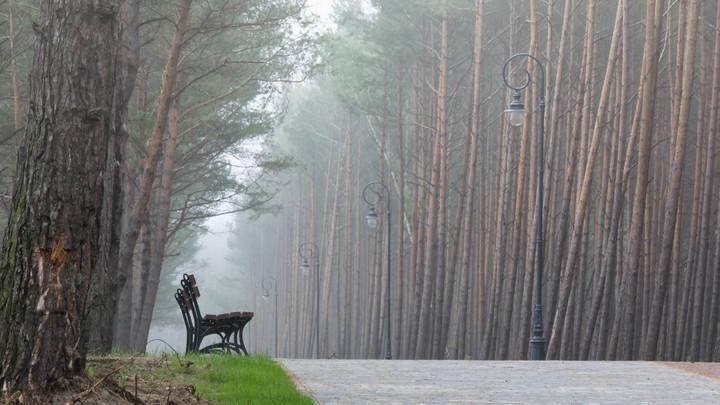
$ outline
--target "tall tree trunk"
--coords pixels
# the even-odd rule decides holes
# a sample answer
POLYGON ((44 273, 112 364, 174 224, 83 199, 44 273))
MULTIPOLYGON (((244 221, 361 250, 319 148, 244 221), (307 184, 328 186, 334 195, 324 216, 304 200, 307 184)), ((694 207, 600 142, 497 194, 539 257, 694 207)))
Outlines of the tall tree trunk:
POLYGON ((168 231, 170 215, 173 179, 175 170, 175 156, 179 130, 178 126, 179 117, 178 104, 179 100, 175 99, 172 104, 169 112, 168 129, 168 135, 165 149, 159 188, 156 192, 156 200, 152 208, 154 221, 150 237, 152 241, 148 273, 143 275, 141 305, 137 310, 140 317, 134 324, 131 346, 138 352, 144 352, 146 346, 158 289, 167 244, 169 236, 168 231))
MULTIPOLYGON (((332 259, 335 254, 335 243, 337 238, 340 207, 340 174, 344 171, 344 166, 348 164, 344 159, 338 158, 337 166, 334 173, 337 173, 337 178, 333 192, 333 203, 330 215, 331 222, 323 232, 326 237, 323 243, 320 244, 322 250, 316 260, 322 260, 320 271, 321 274, 316 274, 315 277, 321 277, 320 291, 315 292, 320 295, 321 306, 318 313, 321 318, 315 321, 320 322, 318 339, 320 339, 320 353, 317 353, 318 358, 325 358, 332 353, 327 353, 330 339, 329 332, 330 309, 331 311, 330 301, 332 293, 333 267, 333 261, 332 259)), ((338 155, 339 157, 344 155, 344 149, 349 147, 349 136, 341 146, 338 155)))
MULTIPOLYGON (((654 359, 660 330, 661 315, 665 301, 665 297, 670 266, 670 255, 674 243, 675 229, 680 198, 684 169, 694 72, 697 36, 697 27, 700 4, 700 0, 690 0, 687 29, 685 34, 686 46, 683 60, 682 95, 680 101, 680 112, 678 123, 678 131, 675 135, 675 148, 670 168, 670 174, 666 198, 662 237, 655 289, 652 303, 648 335, 643 353, 645 359, 654 359)), ((699 355, 699 341, 693 341, 691 345, 691 361, 696 361, 699 355)), ((699 328, 699 317, 696 321, 699 328)), ((699 332, 695 335, 699 340, 699 332)))
MULTIPOLYGON (((406 358, 416 358, 417 338, 419 334, 419 311, 422 300, 422 282, 424 278, 423 272, 425 264, 425 258, 423 251, 428 235, 425 219, 427 211, 424 202, 428 200, 426 187, 421 187, 418 181, 413 188, 413 227, 416 231, 411 250, 411 268, 410 283, 412 287, 412 304, 409 309, 411 319, 409 332, 406 341, 406 358)), ((413 174, 419 178, 423 178, 426 166, 426 147, 431 143, 426 141, 427 135, 426 115, 421 112, 423 105, 421 98, 425 92, 416 92, 414 99, 415 118, 414 133, 414 156, 416 156, 413 167, 413 174)), ((415 87, 422 88, 421 84, 424 80, 424 70, 419 63, 416 68, 415 87)))
POLYGON ((548 358, 555 358, 560 348, 560 339, 559 331, 562 330, 572 285, 578 265, 583 223, 584 225, 589 201, 589 194, 592 182, 594 165, 601 134, 604 128, 605 118, 612 81, 614 77, 615 62, 617 58, 622 7, 618 5, 616 15, 610 49, 599 103, 586 166, 577 199, 577 205, 574 217, 575 228, 568 253, 569 256, 561 280, 559 299, 548 350, 548 358))
MULTIPOLYGON (((401 221, 398 227, 398 235, 396 240, 397 264, 396 286, 394 296, 393 307, 393 311, 396 321, 390 323, 395 326, 393 330, 392 342, 392 346, 396 348, 400 347, 401 339, 407 332, 408 319, 405 315, 406 285, 405 283, 407 272, 405 268, 405 228, 403 225, 403 220, 407 223, 405 211, 405 178, 404 131, 403 112, 404 106, 402 82, 402 65, 398 64, 397 128, 398 148, 397 158, 399 162, 398 180, 399 184, 398 189, 398 201, 397 205, 398 219, 401 221)), ((395 349, 396 354, 396 358, 403 358, 401 354, 402 350, 395 349)), ((412 239, 412 233, 408 227, 407 235, 412 239)))
MULTIPOLYGON (((357 195, 353 186, 353 172, 355 168, 355 162, 353 158, 352 138, 354 133, 353 115, 348 112, 346 126, 347 145, 345 156, 344 178, 345 186, 345 216, 346 222, 343 234, 343 264, 341 269, 343 285, 341 326, 340 337, 341 343, 338 348, 341 358, 351 358, 352 315, 352 301, 354 297, 353 289, 354 281, 354 272, 357 268, 353 266, 353 258, 357 253, 354 248, 356 239, 353 238, 353 230, 357 228, 357 220, 352 220, 358 216, 353 214, 357 195)), ((341 295, 339 290, 337 295, 341 295)))
MULTIPOLYGON (((617 314, 614 320, 608 350, 608 359, 615 359, 619 357, 626 359, 631 358, 632 348, 631 341, 633 333, 635 300, 640 253, 643 242, 642 238, 643 216, 647 194, 652 133, 654 124, 653 117, 655 110, 655 88, 658 76, 658 60, 657 51, 660 40, 659 36, 662 16, 660 11, 662 7, 662 1, 649 0, 646 9, 647 18, 645 43, 642 66, 639 122, 640 126, 637 167, 637 180, 633 202, 633 209, 631 216, 627 250, 623 264, 622 282, 618 292, 616 308, 621 310, 617 314), (618 343, 621 334, 623 338, 622 356, 617 356, 618 343)), ((630 163, 626 159, 626 166, 630 163)))
MULTIPOLYGON (((547 162, 554 162, 557 134, 561 107, 561 103, 565 95, 562 89, 564 82, 566 50, 571 23, 570 19, 573 6, 572 0, 566 0, 564 7, 556 72, 552 94, 552 99, 550 103, 550 116, 548 128, 548 151, 547 162)), ((560 277, 562 270, 562 255, 555 254, 550 257, 547 277, 550 281, 546 296, 546 309, 548 314, 554 313, 557 303, 557 297, 559 289, 560 277)), ((565 221, 554 228, 560 230, 555 241, 554 252, 564 252, 567 236, 566 228, 569 215, 569 205, 567 210, 560 209, 560 219, 565 221)), ((556 182, 551 180, 545 184, 546 189, 544 195, 553 195, 550 190, 556 182)), ((553 317, 547 315, 545 323, 545 330, 551 330, 553 317)), ((552 180, 560 170, 547 170, 552 180)), ((562 198, 562 202, 569 202, 569 198, 562 198)), ((584 86, 584 80, 581 76, 580 81, 584 86)))
POLYGON ((591 345, 595 335, 595 329, 597 325, 601 329, 598 333, 599 338, 595 348, 597 352, 597 359, 604 359, 604 342, 608 333, 606 321, 610 299, 609 292, 614 280, 614 273, 617 261, 618 240, 623 199, 623 182, 622 171, 625 161, 624 148, 625 129, 627 125, 628 103, 628 58, 629 54, 628 43, 629 32, 628 31, 629 23, 628 18, 629 0, 622 0, 622 54, 620 63, 619 98, 619 117, 615 135, 616 151, 616 160, 614 168, 610 175, 614 187, 607 240, 601 259, 599 281, 593 293, 593 298, 582 344, 580 358, 582 360, 588 360, 590 356, 591 345))
POLYGON ((140 235, 138 247, 139 253, 139 257, 133 269, 133 277, 132 281, 133 287, 132 292, 131 323, 130 322, 131 336, 130 346, 133 351, 140 351, 134 344, 142 315, 149 277, 152 258, 153 242, 152 228, 151 224, 150 215, 151 206, 155 205, 153 201, 148 203, 148 211, 140 228, 140 235))
POLYGON ((115 107, 113 111, 113 137, 108 145, 108 158, 103 178, 104 184, 103 209, 101 223, 101 258, 94 276, 93 286, 106 286, 101 290, 91 290, 92 305, 93 309, 88 322, 96 326, 90 331, 89 349, 96 353, 109 353, 112 348, 114 320, 119 298, 118 278, 119 274, 119 260, 125 196, 125 153, 128 136, 126 125, 128 118, 128 104, 135 85, 139 63, 139 0, 123 0, 121 30, 121 46, 117 56, 116 70, 115 107))
MULTIPOLYGON (((351 337, 351 344, 353 359, 361 356, 359 338, 358 334, 362 332, 361 328, 362 322, 358 314, 362 313, 359 308, 364 308, 364 304, 361 300, 363 294, 363 290, 355 288, 357 292, 353 296, 351 304, 352 317, 351 326, 354 332, 351 337)), ((355 176, 353 181, 356 200, 360 195, 361 186, 360 181, 360 170, 355 170, 355 176)), ((360 241, 360 218, 356 214, 354 222, 354 241, 360 241)), ((360 269, 360 259, 359 248, 355 245, 355 252, 352 264, 352 269, 360 269)), ((357 162, 363 162, 363 150, 362 145, 358 145, 355 151, 357 162)), ((357 277, 358 282, 354 286, 360 285, 360 277, 357 277)), ((348 113, 349 117, 352 117, 352 114, 348 113)))
POLYGON ((443 312, 443 306, 446 305, 445 296, 447 276, 447 225, 448 213, 447 208, 448 192, 449 142, 450 130, 449 119, 450 97, 448 88, 449 72, 449 24, 448 5, 445 1, 441 19, 441 41, 439 81, 437 104, 438 111, 437 128, 440 144, 440 158, 439 181, 437 188, 438 205, 436 246, 437 258, 435 273, 434 297, 432 306, 434 309, 431 323, 432 339, 430 356, 434 359, 442 359, 444 355, 444 344, 441 340, 442 333, 441 328, 443 312))
MULTIPOLYGON (((449 255, 446 266, 448 273, 446 283, 445 294, 442 318, 442 324, 440 331, 442 335, 440 340, 446 345, 446 357, 451 358, 456 358, 456 347, 448 340, 451 339, 450 331, 456 292, 456 281, 459 265, 458 260, 458 256, 462 243, 463 227, 463 222, 465 218, 466 203, 472 205, 472 203, 468 196, 468 190, 470 187, 468 183, 471 155, 477 151, 472 152, 472 125, 472 121, 475 117, 472 113, 468 115, 468 125, 465 134, 465 138, 463 154, 462 167, 460 178, 460 188, 458 192, 457 209, 455 213, 455 221, 452 229, 453 235, 451 238, 452 243, 449 247, 449 255)), ((469 94, 468 104, 473 107, 474 89, 469 94)))
MULTIPOLYGON (((140 225, 144 219, 145 208, 150 198, 153 184, 155 180, 158 163, 162 155, 163 138, 165 133, 177 75, 177 70, 183 45, 184 36, 186 32, 192 0, 183 0, 180 5, 176 27, 165 68, 156 119, 151 137, 150 145, 140 181, 140 187, 134 203, 128 213, 129 219, 123 238, 125 243, 119 256, 119 270, 118 285, 119 293, 124 288, 128 273, 132 267, 134 249, 140 232, 140 225)), ((114 333, 117 346, 127 348, 131 339, 128 333, 128 328, 116 328, 114 333)))
MULTIPOLYGON (((506 260, 504 249, 507 243, 507 233, 506 228, 511 221, 509 212, 511 207, 510 197, 511 169, 514 165, 512 158, 512 152, 516 135, 507 137, 501 137, 499 146, 498 171, 499 175, 495 195, 497 199, 494 219, 495 225, 493 232, 494 238, 494 244, 492 252, 492 264, 491 275, 488 281, 488 286, 485 310, 483 314, 484 318, 481 345, 481 358, 486 359, 494 358, 493 350, 498 317, 495 308, 499 307, 502 281, 501 272, 505 265, 506 260)), ((507 132, 518 132, 513 130, 503 129, 507 132)))
POLYGON ((416 347, 416 358, 429 358, 432 353, 432 343, 433 332, 431 327, 433 314, 433 298, 435 291, 435 280, 437 276, 438 267, 441 263, 438 257, 439 248, 444 250, 444 246, 439 246, 438 238, 441 218, 440 202, 443 191, 441 182, 443 165, 442 164, 443 156, 447 135, 447 79, 448 65, 447 42, 448 28, 447 1, 443 1, 444 6, 441 24, 442 24, 440 62, 441 66, 439 72, 437 101, 439 114, 445 114, 438 117, 439 124, 433 144, 432 173, 430 185, 430 197, 425 248, 425 265, 422 286, 422 297, 418 330, 418 337, 416 347))
POLYGON ((467 176, 467 191, 468 207, 464 210, 462 234, 461 239, 463 244, 462 257, 459 264, 460 268, 460 281, 458 303, 458 324, 456 349, 453 358, 458 359, 464 359, 469 354, 466 343, 468 319, 468 296, 470 292, 470 274, 471 256, 473 249, 472 237, 476 175, 477 169, 478 139, 480 135, 480 126, 482 118, 482 107, 483 87, 482 78, 483 34, 484 0, 475 0, 475 14, 472 85, 473 92, 472 99, 469 157, 467 176))
MULTIPOLYGON (((6 400, 17 391, 21 391, 23 403, 43 403, 60 379, 84 372, 89 330, 86 321, 91 310, 88 294, 100 257, 100 215, 103 209, 103 173, 106 167, 107 149, 113 133, 114 77, 120 27, 116 12, 118 2, 106 3, 112 8, 102 9, 83 1, 60 0, 39 2, 35 54, 30 75, 30 107, 23 141, 19 149, 11 214, 5 233, 0 270, 0 383, 6 400)), ((106 286, 94 286, 102 291, 106 286)))
MULTIPOLYGON (((700 249, 710 251, 710 236, 712 197, 714 178, 713 172, 715 165, 716 141, 720 116, 720 67, 720 30, 715 30, 713 58, 712 93, 709 120, 708 118, 706 161, 704 177, 703 214, 700 249)), ((707 346, 716 345, 717 328, 713 326, 718 324, 718 290, 720 286, 720 273, 717 261, 720 251, 716 247, 714 256, 707 258, 711 265, 712 284, 711 297, 711 303, 709 311, 707 346)), ((720 26, 720 5, 716 11, 716 27, 720 26)), ((711 351, 708 355, 708 361, 716 361, 711 351)), ((720 234, 715 243, 720 243, 720 234)))

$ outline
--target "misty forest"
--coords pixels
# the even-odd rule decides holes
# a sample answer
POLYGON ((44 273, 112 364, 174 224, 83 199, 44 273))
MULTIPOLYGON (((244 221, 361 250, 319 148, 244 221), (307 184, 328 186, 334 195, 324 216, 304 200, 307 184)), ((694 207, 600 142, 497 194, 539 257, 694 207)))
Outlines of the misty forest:
POLYGON ((720 361, 720 161, 717 157, 720 103, 720 8, 715 0, 335 0, 328 16, 315 15, 305 0, 177 0, 52 1, 0 0, 0 211, 4 233, 0 274, 0 383, 13 385, 25 374, 34 388, 47 378, 77 372, 87 354, 123 350, 146 351, 153 329, 174 330, 184 342, 182 319, 173 295, 184 272, 196 274, 207 308, 255 312, 244 334, 249 350, 279 357, 387 358, 391 347, 393 359, 529 359, 538 308, 547 359, 720 361), (222 267, 198 258, 214 220, 227 225, 222 267), (528 110, 520 126, 511 126, 505 111, 515 97, 528 110), (377 215, 377 227, 366 224, 368 211, 377 215), (59 350, 42 350, 52 342, 59 350))

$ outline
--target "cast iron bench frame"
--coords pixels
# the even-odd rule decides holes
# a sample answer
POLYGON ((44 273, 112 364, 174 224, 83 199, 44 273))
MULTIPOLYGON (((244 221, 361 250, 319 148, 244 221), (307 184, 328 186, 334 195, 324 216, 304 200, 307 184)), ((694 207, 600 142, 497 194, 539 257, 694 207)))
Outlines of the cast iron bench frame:
POLYGON ((216 315, 206 314, 202 316, 197 300, 201 296, 193 274, 184 274, 181 283, 181 288, 177 289, 175 296, 182 313, 187 335, 186 340, 186 353, 195 352, 207 353, 232 351, 238 354, 243 353, 248 354, 243 338, 243 328, 253 317, 253 312, 233 312, 216 315), (217 335, 221 338, 220 342, 210 344, 200 349, 201 340, 210 335, 217 335))

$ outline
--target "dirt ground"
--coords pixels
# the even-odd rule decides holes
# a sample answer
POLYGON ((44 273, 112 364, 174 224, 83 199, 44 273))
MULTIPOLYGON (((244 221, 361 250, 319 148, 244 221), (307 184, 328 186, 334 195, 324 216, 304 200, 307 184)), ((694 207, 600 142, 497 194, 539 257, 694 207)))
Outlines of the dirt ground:
POLYGON ((185 404, 203 404, 208 405, 214 403, 198 397, 193 386, 184 384, 182 372, 172 372, 171 368, 177 371, 179 366, 190 368, 193 364, 177 358, 139 357, 120 357, 88 358, 88 375, 76 377, 58 387, 48 400, 48 404, 83 404, 87 405, 144 404, 180 405, 185 404))
POLYGON ((691 372, 713 378, 720 379, 720 363, 700 362, 691 363, 689 362, 661 362, 661 364, 674 368, 689 372, 691 372))

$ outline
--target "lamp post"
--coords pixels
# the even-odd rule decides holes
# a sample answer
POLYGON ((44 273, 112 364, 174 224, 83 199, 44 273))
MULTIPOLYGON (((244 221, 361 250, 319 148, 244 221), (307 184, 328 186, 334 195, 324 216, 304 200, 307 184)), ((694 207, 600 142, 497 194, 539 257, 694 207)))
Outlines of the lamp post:
POLYGON ((274 277, 267 276, 262 279, 262 285, 264 292, 262 297, 265 302, 269 302, 270 297, 269 290, 270 288, 274 289, 274 357, 277 358, 278 352, 278 317, 277 294, 277 283, 274 277))
POLYGON ((307 275, 309 267, 308 259, 314 256, 315 257, 316 277, 316 301, 315 305, 316 315, 316 326, 315 353, 315 358, 319 358, 319 336, 320 310, 319 312, 320 304, 320 282, 319 259, 319 248, 315 243, 308 241, 301 243, 299 250, 299 254, 303 260, 303 261, 300 267, 303 275, 307 275))
POLYGON ((531 360, 545 360, 545 340, 543 336, 543 327, 541 297, 541 287, 543 268, 543 223, 542 219, 543 203, 543 172, 544 162, 543 149, 545 101, 544 97, 545 73, 542 63, 533 55, 526 53, 518 53, 508 58, 503 67, 503 78, 505 85, 514 91, 512 101, 506 112, 509 116, 510 125, 517 126, 523 125, 525 112, 528 112, 520 98, 520 92, 530 84, 530 73, 524 69, 526 80, 516 87, 508 82, 507 69, 513 59, 524 57, 535 61, 540 69, 539 96, 539 110, 540 114, 537 147, 537 168, 538 176, 536 213, 537 217, 536 228, 536 269, 535 290, 536 300, 533 330, 533 336, 531 340, 531 360))
POLYGON ((387 252, 386 291, 386 330, 387 328, 385 360, 392 360, 391 349, 391 323, 390 316, 391 312, 390 307, 390 267, 390 261, 391 255, 390 251, 391 233, 390 219, 391 215, 390 204, 390 192, 387 186, 383 183, 379 181, 375 181, 366 185, 363 191, 363 198, 366 203, 370 204, 370 209, 365 218, 368 224, 372 228, 376 228, 378 221, 378 217, 374 207, 382 198, 382 194, 378 192, 375 186, 385 191, 387 201, 386 205, 387 227, 386 252, 387 252), (367 195, 368 190, 373 191, 369 199, 367 195))

